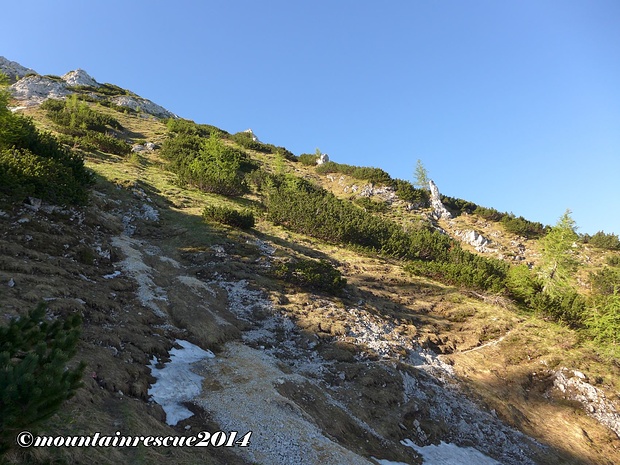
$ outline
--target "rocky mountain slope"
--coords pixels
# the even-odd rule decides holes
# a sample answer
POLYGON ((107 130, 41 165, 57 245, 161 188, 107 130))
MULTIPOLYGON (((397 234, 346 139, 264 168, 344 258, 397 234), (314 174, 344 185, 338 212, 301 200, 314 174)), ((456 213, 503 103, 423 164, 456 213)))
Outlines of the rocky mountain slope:
MULTIPOLYGON (((40 428, 48 435, 100 434, 131 436, 191 436, 203 431, 237 431, 239 439, 251 432, 248 447, 116 447, 12 449, 4 458, 10 463, 152 463, 167 460, 177 463, 250 464, 366 464, 469 463, 496 464, 611 464, 620 462, 619 367, 580 342, 576 331, 525 311, 506 298, 445 284, 406 272, 400 259, 339 246, 284 228, 257 214, 256 226, 246 231, 202 220, 205 205, 243 207, 261 211, 257 191, 235 199, 180 185, 159 150, 170 135, 163 118, 174 116, 157 105, 108 84, 100 84, 79 69, 60 78, 25 74, 16 64, 3 59, 2 66, 21 78, 11 86, 13 105, 43 128, 60 130, 38 106, 44 100, 81 92, 92 107, 105 99, 115 105, 95 107, 121 123, 116 135, 136 148, 130 155, 116 155, 99 150, 83 151, 87 167, 96 174, 86 206, 59 206, 36 199, 0 202, 0 317, 3 323, 44 301, 50 318, 79 313, 84 320, 77 359, 86 362, 82 389, 40 428), (285 262, 324 259, 348 281, 340 293, 326 292, 282 279, 274 272, 285 262)), ((238 147, 266 171, 287 171, 322 185, 343 199, 365 197, 388 206, 384 214, 411 225, 430 213, 399 200, 390 189, 375 185, 361 186, 351 177, 317 174, 312 167, 226 140, 227 145, 238 147)), ((450 219, 441 217, 435 226, 470 245, 471 250, 513 261, 536 262, 537 244, 506 233, 472 215, 450 219)))

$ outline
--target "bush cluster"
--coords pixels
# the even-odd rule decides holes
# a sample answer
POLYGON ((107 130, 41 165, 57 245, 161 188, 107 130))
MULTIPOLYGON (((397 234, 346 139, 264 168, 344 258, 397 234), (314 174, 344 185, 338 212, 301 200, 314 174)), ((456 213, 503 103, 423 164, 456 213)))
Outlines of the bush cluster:
POLYGON ((83 96, 73 95, 65 100, 48 99, 40 107, 47 111, 47 116, 60 127, 65 136, 61 138, 64 143, 92 152, 99 150, 103 152, 120 155, 127 155, 131 150, 131 145, 109 133, 111 129, 122 130, 122 125, 113 117, 99 112, 89 107, 83 100, 92 100, 83 96))
POLYGON ((533 222, 528 220, 521 216, 517 217, 511 213, 503 213, 493 208, 488 208, 480 206, 476 206, 473 213, 485 219, 501 223, 506 231, 525 237, 532 239, 543 237, 548 232, 548 228, 539 222, 533 222))
POLYGON ((620 256, 618 255, 611 255, 606 257, 606 264, 610 265, 615 267, 620 266, 620 256))
POLYGON ((204 208, 202 215, 205 220, 210 221, 214 221, 234 227, 245 229, 251 229, 255 224, 255 218, 253 213, 249 210, 240 211, 229 207, 215 206, 208 206, 204 208))
POLYGON ((620 356, 620 290, 616 289, 612 294, 603 296, 596 299, 593 309, 586 321, 587 327, 595 343, 597 343, 603 346, 603 352, 605 352, 613 359, 617 360, 620 356))
POLYGON ((350 203, 340 200, 325 190, 305 180, 291 176, 274 176, 269 183, 267 205, 267 217, 276 224, 280 224, 292 230, 333 243, 348 245, 386 254, 399 258, 418 261, 411 271, 430 276, 441 277, 438 268, 429 262, 444 263, 447 271, 448 264, 454 268, 447 280, 454 283, 485 289, 500 291, 507 271, 507 265, 500 261, 485 258, 463 250, 457 242, 433 230, 423 229, 407 232, 398 224, 367 212, 350 203))
POLYGON ((354 199, 354 203, 364 209, 366 212, 383 213, 387 212, 389 209, 388 205, 384 202, 380 201, 374 201, 367 197, 358 197, 354 199))
MULTIPOLYGON (((169 167, 178 177, 181 183, 192 185, 206 192, 211 192, 229 196, 239 196, 249 191, 244 176, 258 167, 242 151, 223 143, 216 131, 211 131, 208 139, 204 136, 183 131, 184 132, 171 132, 162 145, 160 154, 169 161, 169 167)), ((205 128, 196 128, 200 131, 205 128)))
POLYGON ((64 148, 52 134, 39 132, 31 119, 11 113, 6 106, 8 98, 6 93, 0 91, 0 193, 11 198, 21 200, 28 196, 35 196, 54 203, 82 203, 87 199, 86 187, 93 181, 90 173, 85 169, 82 157, 64 148))
POLYGON ((359 180, 367 181, 375 184, 392 185, 392 179, 389 174, 380 168, 368 167, 361 167, 333 162, 330 161, 316 167, 316 172, 320 174, 335 173, 339 173, 347 175, 359 180))
POLYGON ((202 124, 198 124, 190 120, 171 118, 166 121, 166 123, 169 133, 174 134, 181 134, 194 136, 207 137, 214 133, 221 138, 228 138, 229 133, 212 125, 202 124))
POLYGON ((616 267, 604 267, 594 272, 590 272, 589 277, 590 284, 593 292, 598 295, 612 295, 617 288, 620 289, 620 269, 616 267))
POLYGON ((600 231, 591 236, 587 234, 582 236, 582 241, 595 247, 603 249, 612 250, 620 250, 620 240, 617 234, 609 233, 605 233, 604 231, 600 231))
POLYGON ((318 261, 309 259, 302 259, 300 260, 290 261, 274 265, 272 272, 274 276, 287 282, 295 284, 305 288, 332 293, 336 293, 345 287, 346 283, 346 279, 342 277, 341 273, 325 260, 318 261))
POLYGON ((315 154, 309 154, 305 153, 298 156, 297 160, 304 165, 308 166, 312 166, 316 165, 316 160, 317 162, 318 156, 315 154))
POLYGON ((278 153, 288 160, 296 162, 297 158, 294 154, 284 147, 278 146, 271 144, 263 143, 253 139, 252 133, 244 132, 239 132, 231 135, 231 140, 232 140, 244 148, 264 153, 278 154, 278 153))
POLYGON ((54 122, 63 128, 65 132, 75 135, 83 135, 88 131, 106 132, 108 127, 119 130, 123 129, 122 125, 113 117, 99 112, 92 109, 75 95, 63 100, 47 99, 40 107, 46 111, 48 117, 54 122))
POLYGON ((545 316, 566 324, 571 327, 576 328, 583 327, 586 307, 586 300, 572 289, 568 289, 564 292, 553 295, 544 289, 544 284, 540 277, 525 265, 518 265, 510 268, 507 275, 506 284, 510 296, 515 300, 524 304, 531 309, 545 316))
POLYGON ((104 83, 106 84, 101 84, 97 87, 93 86, 77 85, 79 86, 72 86, 71 89, 76 92, 91 93, 95 93, 102 94, 108 96, 131 95, 131 92, 116 85, 108 83, 104 83))
POLYGON ((430 203, 430 195, 428 190, 416 188, 413 184, 407 181, 399 179, 393 179, 393 187, 395 188, 397 196, 402 200, 422 207, 427 207, 430 203))

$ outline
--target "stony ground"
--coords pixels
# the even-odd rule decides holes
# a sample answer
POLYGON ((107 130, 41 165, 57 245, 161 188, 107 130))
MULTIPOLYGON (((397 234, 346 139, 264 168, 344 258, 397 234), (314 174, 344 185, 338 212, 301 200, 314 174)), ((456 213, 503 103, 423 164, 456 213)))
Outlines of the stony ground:
MULTIPOLYGON (((111 463, 153 463, 164 460, 182 464, 395 463, 422 463, 422 447, 446 443, 452 451, 476 452, 504 464, 620 464, 618 398, 619 367, 582 347, 573 332, 523 313, 504 300, 476 294, 406 275, 398 262, 348 251, 281 230, 261 221, 251 233, 203 224, 199 212, 205 204, 222 200, 175 186, 154 153, 139 156, 130 163, 118 157, 92 156, 88 165, 99 174, 88 207, 63 208, 36 202, 0 205, 0 317, 4 322, 46 300, 50 318, 79 312, 84 320, 78 356, 87 363, 83 387, 42 429, 49 434, 77 434, 190 435, 202 430, 253 431, 251 448, 180 448, 42 449, 9 453, 8 462, 111 463), (203 378, 200 394, 182 403, 193 415, 170 427, 163 409, 149 396, 156 382, 150 367, 165 368, 177 340, 184 340, 216 355, 193 364, 194 373, 203 378), (293 257, 330 259, 349 281, 341 296, 314 293, 271 278, 269 271, 272 262, 293 257)), ((162 137, 162 124, 128 116, 122 124, 141 138, 162 137)), ((352 192, 345 180, 324 178, 319 181, 339 186, 342 195, 352 192)), ((471 228, 484 231, 484 224, 452 224, 459 232, 471 228)), ((529 259, 535 252, 516 250, 529 259)), ((509 253, 512 239, 502 242, 509 253)), ((390 192, 378 192, 388 200, 390 192)))
MULTIPOLYGON (((304 249, 284 237, 249 234, 233 237, 188 218, 210 238, 202 243, 177 221, 182 213, 171 208, 164 198, 143 184, 117 185, 102 181, 94 189, 90 208, 63 209, 45 204, 4 206, 0 218, 0 275, 3 319, 15 315, 43 300, 48 303, 50 316, 79 312, 85 320, 78 358, 86 361, 85 386, 47 426, 48 431, 66 434, 121 431, 125 434, 187 434, 207 428, 254 431, 253 446, 247 449, 165 450, 146 449, 101 451, 37 450, 38 458, 62 456, 70 462, 147 463, 164 453, 180 463, 371 463, 373 458, 419 464, 421 457, 400 441, 410 440, 421 446, 442 441, 476 449, 504 464, 543 463, 614 463, 618 437, 574 405, 552 404, 549 399, 562 396, 550 381, 553 371, 542 367, 528 379, 528 399, 544 405, 545 420, 536 418, 531 407, 512 391, 511 369, 505 365, 492 384, 482 386, 480 373, 490 371, 514 333, 522 330, 524 319, 509 311, 434 283, 413 280, 388 261, 340 251, 334 257, 350 283, 341 297, 313 294, 268 278, 270 261, 304 249), (164 364, 177 337, 216 352, 216 357, 197 364, 194 371, 205 376, 201 394, 187 405, 195 415, 174 427, 166 426, 163 409, 148 399, 148 389, 155 381, 148 368, 153 355, 164 364), (551 422, 573 435, 576 414, 582 433, 572 438, 574 447, 566 447, 555 432, 544 432, 551 422)), ((313 253, 330 253, 315 247, 313 253)), ((11 460, 25 460, 18 453, 11 460)))

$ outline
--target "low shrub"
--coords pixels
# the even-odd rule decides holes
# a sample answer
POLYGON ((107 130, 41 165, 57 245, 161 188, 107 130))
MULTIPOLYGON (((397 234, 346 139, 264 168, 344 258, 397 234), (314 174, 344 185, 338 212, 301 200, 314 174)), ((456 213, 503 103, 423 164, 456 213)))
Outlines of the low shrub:
POLYGON ((606 257, 606 264, 610 265, 615 267, 620 266, 620 256, 618 255, 611 255, 606 257))
POLYGON ((250 160, 245 153, 222 142, 216 133, 212 132, 208 139, 198 135, 183 133, 171 133, 163 144, 160 152, 163 157, 169 161, 169 169, 177 174, 180 182, 192 185, 206 192, 211 192, 229 196, 238 196, 248 192, 248 188, 245 178, 246 174, 258 168, 256 164, 250 160))
POLYGON ((389 210, 388 205, 384 202, 371 200, 370 198, 366 197, 359 197, 354 200, 354 203, 363 208, 366 212, 383 213, 387 212, 389 210))
POLYGON ((413 184, 407 181, 399 179, 393 180, 393 185, 396 190, 397 196, 403 201, 424 207, 430 206, 430 198, 429 191, 423 189, 419 189, 413 186, 413 184))
POLYGON ((393 180, 388 173, 381 169, 372 167, 361 167, 350 165, 337 163, 332 161, 329 161, 316 167, 316 172, 320 174, 335 173, 339 173, 347 175, 359 180, 367 181, 371 183, 391 186, 393 184, 393 180))
POLYGON ((507 214, 501 218, 500 222, 506 231, 532 239, 543 237, 549 230, 542 223, 529 221, 522 217, 516 217, 512 214, 507 214))
POLYGON ((22 200, 27 196, 36 196, 48 201, 58 203, 80 203, 85 201, 87 197, 86 187, 92 182, 92 175, 84 168, 84 161, 82 157, 64 148, 52 134, 38 131, 31 119, 13 113, 7 109, 8 95, 4 90, 0 90, 0 194, 12 199, 22 200))
POLYGON ((255 218, 253 213, 249 210, 239 211, 229 207, 213 206, 208 206, 204 208, 202 215, 205 220, 210 221, 214 221, 234 227, 245 229, 251 229, 255 224, 255 218))
POLYGON ((83 203, 87 197, 84 184, 77 179, 70 166, 66 166, 61 160, 39 156, 25 149, 10 149, 0 151, 0 193, 16 199, 22 199, 28 196, 34 196, 57 204, 72 203, 83 203))
POLYGON ((169 118, 166 123, 168 131, 174 134, 182 134, 194 136, 207 137, 214 133, 220 137, 225 137, 229 135, 227 132, 214 126, 205 124, 198 124, 190 120, 173 118, 169 118))
POLYGON ((448 282, 497 291, 501 291, 508 267, 503 261, 482 257, 463 250, 457 242, 436 231, 423 228, 407 231, 395 222, 380 217, 337 198, 332 194, 306 180, 289 176, 272 176, 267 188, 268 196, 266 203, 268 219, 289 229, 336 244, 341 244, 385 254, 402 259, 439 263, 412 268, 413 271, 429 276, 444 276, 448 282))
POLYGON ((609 233, 605 233, 604 231, 600 231, 591 236, 586 234, 582 237, 582 241, 591 245, 598 248, 610 250, 620 250, 620 240, 617 234, 609 233))
POLYGON ((118 155, 128 155, 131 151, 131 146, 126 142, 111 135, 92 131, 88 131, 84 136, 78 137, 76 139, 77 146, 78 145, 84 144, 85 147, 93 147, 103 152, 118 155))
POLYGON ((341 273, 325 260, 318 261, 309 259, 301 259, 278 264, 271 269, 274 276, 287 282, 295 284, 305 288, 333 293, 337 292, 344 288, 346 284, 346 279, 342 277, 341 273))
POLYGON ((284 147, 276 146, 272 144, 264 143, 254 139, 254 136, 248 132, 239 132, 232 135, 231 139, 246 149, 254 150, 263 153, 279 154, 289 161, 297 162, 297 158, 294 154, 284 147))
POLYGON ((119 121, 111 116, 104 114, 92 109, 84 102, 79 99, 77 95, 73 95, 64 100, 59 100, 49 99, 41 104, 41 108, 46 110, 48 116, 52 121, 60 126, 66 131, 74 135, 83 135, 88 130, 100 132, 106 132, 109 127, 115 129, 122 130, 123 128, 119 121))
POLYGON ((312 166, 316 165, 316 164, 318 157, 316 154, 309 154, 305 153, 300 155, 297 157, 298 161, 304 165, 308 166, 312 166))

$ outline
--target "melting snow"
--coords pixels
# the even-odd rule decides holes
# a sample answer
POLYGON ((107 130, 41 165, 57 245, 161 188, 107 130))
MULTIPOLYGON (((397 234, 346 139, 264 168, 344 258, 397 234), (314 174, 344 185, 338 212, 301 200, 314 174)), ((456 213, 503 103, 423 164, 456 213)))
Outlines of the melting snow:
POLYGON ((423 456, 425 464, 432 465, 461 465, 465 464, 488 465, 502 465, 501 463, 483 454, 474 448, 468 447, 460 447, 454 444, 446 443, 442 442, 438 445, 431 445, 422 447, 418 446, 408 439, 401 440, 401 444, 410 447, 423 456))
POLYGON ((210 351, 206 351, 195 345, 183 340, 176 340, 177 344, 181 345, 182 349, 173 348, 170 352, 171 361, 160 369, 156 368, 157 361, 155 355, 149 366, 153 375, 157 380, 148 391, 153 400, 162 406, 166 414, 166 420, 169 425, 175 425, 180 421, 190 417, 194 414, 181 403, 189 401, 200 394, 203 377, 191 371, 192 364, 206 358, 212 358, 216 356, 210 351))

